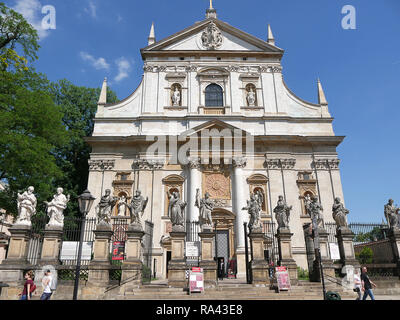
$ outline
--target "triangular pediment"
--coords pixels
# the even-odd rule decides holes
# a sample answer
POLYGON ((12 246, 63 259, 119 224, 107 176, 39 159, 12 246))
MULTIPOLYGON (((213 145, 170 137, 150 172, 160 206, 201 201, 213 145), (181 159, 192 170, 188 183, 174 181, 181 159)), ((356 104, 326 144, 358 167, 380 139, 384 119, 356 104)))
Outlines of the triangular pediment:
POLYGON ((189 130, 188 130, 181 134, 183 136, 187 136, 198 135, 204 130, 209 130, 212 135, 212 129, 215 132, 223 133, 224 131, 227 132, 227 130, 231 132, 232 136, 233 137, 235 133, 237 134, 241 133, 241 136, 245 136, 250 133, 246 132, 246 131, 222 121, 215 119, 216 120, 209 121, 195 127, 189 130))
POLYGON ((192 26, 142 49, 142 53, 152 51, 212 51, 265 52, 283 55, 283 50, 260 39, 242 31, 218 19, 207 19, 192 26))

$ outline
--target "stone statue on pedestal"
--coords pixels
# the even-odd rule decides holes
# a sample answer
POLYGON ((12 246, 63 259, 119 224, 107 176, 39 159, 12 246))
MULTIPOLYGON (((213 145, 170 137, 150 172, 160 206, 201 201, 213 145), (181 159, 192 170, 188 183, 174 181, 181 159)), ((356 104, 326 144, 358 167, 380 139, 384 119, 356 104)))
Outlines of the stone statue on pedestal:
POLYGON ((248 106, 255 106, 256 98, 255 93, 251 87, 247 93, 247 98, 248 106))
POLYGON ((57 194, 54 195, 52 200, 49 202, 45 201, 44 203, 46 204, 47 209, 47 213, 50 219, 48 224, 47 225, 47 226, 52 227, 61 227, 61 229, 64 225, 64 215, 63 213, 67 206, 67 204, 70 200, 70 195, 65 196, 63 193, 63 188, 59 187, 58 189, 57 187, 57 194))
POLYGON ((283 196, 279 196, 279 201, 278 199, 277 205, 274 209, 275 216, 278 224, 278 228, 281 229, 289 229, 290 213, 291 209, 292 211, 292 206, 289 207, 284 200, 283 196))
POLYGON ((389 228, 393 230, 398 230, 399 228, 399 214, 400 208, 397 208, 393 203, 395 202, 391 199, 390 198, 388 202, 384 207, 384 214, 388 224, 389 228))
POLYGON ((184 222, 184 208, 185 208, 187 204, 186 202, 181 200, 177 191, 173 192, 169 200, 168 212, 168 216, 171 218, 172 226, 172 231, 182 231, 182 233, 185 229, 184 222))
POLYGON ((250 200, 247 200, 247 206, 242 208, 242 210, 247 210, 249 215, 250 215, 250 220, 248 225, 250 232, 262 232, 262 227, 260 217, 261 208, 262 202, 260 204, 260 198, 256 199, 256 197, 254 193, 253 192, 250 196, 250 200))
POLYGON ((105 195, 101 197, 99 204, 95 207, 95 211, 97 215, 99 220, 99 224, 110 224, 111 218, 111 214, 112 210, 116 203, 118 199, 119 198, 111 196, 111 190, 107 189, 105 191, 105 195))
POLYGON ((18 225, 24 225, 31 226, 31 218, 36 212, 37 199, 33 193, 35 187, 31 186, 21 195, 18 192, 17 201, 18 216, 15 224, 18 225))
POLYGON ((132 198, 131 203, 129 207, 130 211, 131 223, 131 225, 135 225, 139 226, 142 231, 142 227, 140 217, 143 216, 145 208, 146 208, 148 202, 148 198, 147 196, 145 200, 141 194, 141 190, 136 190, 135 196, 132 198))
POLYGON ((306 194, 305 198, 304 196, 304 202, 306 213, 307 215, 311 216, 309 209, 311 207, 309 207, 312 201, 312 200, 309 194, 306 194))
POLYGON ((322 228, 323 226, 323 220, 321 214, 322 209, 323 211, 322 205, 318 202, 318 198, 319 197, 315 196, 312 198, 312 202, 310 202, 307 209, 310 215, 312 222, 312 227, 315 231, 316 228, 322 228))
POLYGON ((128 205, 126 199, 126 198, 123 194, 119 200, 117 207, 118 207, 118 216, 125 216, 126 214, 126 209, 128 205))
POLYGON ((213 202, 210 198, 210 196, 208 192, 205 193, 205 196, 202 200, 200 197, 200 191, 198 188, 196 194, 195 206, 199 208, 199 221, 202 232, 205 229, 212 230, 213 226, 212 218, 211 214, 213 210, 214 206, 213 202))
POLYGON ((181 101, 181 94, 177 86, 176 85, 175 90, 172 95, 172 98, 173 106, 179 106, 181 101))
POLYGON ((337 228, 342 229, 347 229, 348 227, 346 216, 349 212, 349 210, 345 208, 343 204, 341 203, 341 199, 338 197, 336 198, 332 208, 333 213, 332 214, 334 221, 336 222, 337 228))

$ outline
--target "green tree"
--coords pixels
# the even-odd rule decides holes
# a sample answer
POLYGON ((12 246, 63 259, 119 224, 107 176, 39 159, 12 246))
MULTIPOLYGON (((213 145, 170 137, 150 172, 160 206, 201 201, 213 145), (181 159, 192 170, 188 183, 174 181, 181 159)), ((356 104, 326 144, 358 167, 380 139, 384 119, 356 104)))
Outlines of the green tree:
POLYGON ((57 165, 56 160, 57 152, 56 148, 61 146, 67 142, 66 130, 62 124, 62 111, 60 107, 54 104, 52 97, 49 91, 49 82, 45 77, 29 69, 12 72, 0 70, 0 180, 8 182, 8 186, 5 191, 0 193, 0 207, 16 215, 16 193, 25 189, 30 185, 35 186, 35 192, 38 196, 38 205, 51 196, 53 180, 62 178, 63 172, 57 165))
POLYGON ((22 15, 8 7, 2 2, 0 2, 0 68, 2 71, 13 68, 19 70, 27 70, 27 64, 28 60, 34 61, 33 60, 37 59, 37 51, 39 48, 38 42, 39 38, 36 30, 26 21, 22 15), (19 55, 18 51, 22 51, 19 55))
POLYGON ((358 259, 361 264, 371 264, 373 260, 373 253, 372 249, 368 247, 364 247, 360 252, 356 254, 356 258, 358 259))
MULTIPOLYGON (((57 149, 57 166, 64 172, 63 176, 54 182, 63 187, 65 191, 71 194, 71 199, 75 199, 80 194, 87 188, 88 173, 89 169, 88 165, 88 161, 90 153, 90 146, 83 140, 92 134, 94 124, 93 120, 97 109, 97 104, 101 89, 99 88, 89 88, 81 86, 77 86, 65 79, 52 84, 51 91, 55 104, 61 108, 63 114, 62 123, 66 128, 68 137, 68 142, 57 149)), ((73 215, 78 213, 77 205, 77 201, 71 201, 68 205, 68 214, 73 215)), ((107 101, 113 103, 118 101, 116 94, 112 90, 108 90, 107 95, 107 101)))
POLYGON ((368 242, 383 240, 385 236, 384 235, 384 234, 380 228, 381 227, 374 227, 370 232, 362 233, 360 233, 354 236, 354 241, 363 243, 368 242))

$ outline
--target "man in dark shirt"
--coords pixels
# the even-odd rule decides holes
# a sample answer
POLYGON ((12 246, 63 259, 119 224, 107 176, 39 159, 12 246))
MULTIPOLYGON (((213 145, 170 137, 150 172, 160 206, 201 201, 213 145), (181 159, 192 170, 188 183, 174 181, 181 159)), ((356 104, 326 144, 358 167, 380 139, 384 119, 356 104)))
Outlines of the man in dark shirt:
POLYGON ((362 291, 364 291, 363 299, 361 300, 366 300, 367 296, 369 295, 371 298, 371 300, 375 300, 372 289, 373 287, 375 288, 376 287, 375 283, 372 282, 367 274, 367 269, 368 268, 364 267, 362 269, 361 279, 362 287, 362 291))

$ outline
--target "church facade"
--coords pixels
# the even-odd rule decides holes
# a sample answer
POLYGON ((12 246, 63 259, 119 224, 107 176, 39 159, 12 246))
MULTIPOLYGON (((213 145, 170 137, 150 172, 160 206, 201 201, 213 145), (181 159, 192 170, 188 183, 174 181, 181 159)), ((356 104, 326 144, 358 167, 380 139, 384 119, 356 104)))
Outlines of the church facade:
MULTIPOLYGON (((286 85, 283 78, 281 60, 285 51, 277 46, 270 27, 265 42, 218 19, 216 10, 211 7, 206 13, 206 19, 159 41, 155 40, 154 25, 151 29, 147 47, 141 49, 144 73, 140 84, 130 96, 116 104, 106 104, 107 81, 104 81, 96 115, 93 134, 86 139, 92 148, 90 159, 88 188, 98 201, 108 188, 115 197, 129 203, 138 189, 148 202, 141 220, 153 223, 152 257, 157 277, 166 279, 168 258, 171 247, 169 236, 172 225, 168 210, 169 196, 176 191, 185 203, 185 221, 198 221, 200 211, 195 202, 198 189, 202 198, 207 192, 214 203, 212 218, 218 233, 218 248, 223 247, 227 258, 236 258, 238 275, 245 274, 245 246, 244 223, 250 221, 246 206, 251 194, 262 195, 261 221, 268 223, 277 223, 273 210, 280 195, 292 208, 289 224, 292 234, 292 254, 298 266, 308 270, 306 241, 304 228, 312 221, 305 208, 305 200, 316 195, 324 208, 323 216, 324 222, 333 222, 331 210, 335 197, 343 198, 338 155, 336 149, 345 137, 335 135, 332 124, 333 120, 320 82, 318 81, 318 103, 310 103, 296 96, 286 85)), ((129 211, 120 211, 117 203, 112 212, 112 221, 129 215, 129 211)), ((94 204, 88 216, 96 216, 94 204)))

